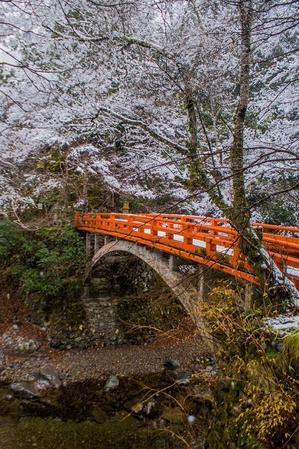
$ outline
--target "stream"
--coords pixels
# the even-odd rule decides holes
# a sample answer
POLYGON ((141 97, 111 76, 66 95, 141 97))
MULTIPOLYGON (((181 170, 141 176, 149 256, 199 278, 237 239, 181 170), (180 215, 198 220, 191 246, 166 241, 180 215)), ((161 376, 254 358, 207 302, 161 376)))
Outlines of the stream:
POLYGON ((14 384, 1 384, 0 389, 0 449, 153 449, 179 449, 191 444, 193 448, 201 448, 198 438, 201 432, 199 424, 209 408, 195 396, 195 386, 190 385, 190 379, 176 379, 175 371, 165 370, 161 373, 118 378, 112 375, 107 379, 99 381, 92 380, 77 383, 63 384, 58 388, 46 388, 35 396, 37 381, 14 384), (201 420, 197 419, 201 414, 201 420))

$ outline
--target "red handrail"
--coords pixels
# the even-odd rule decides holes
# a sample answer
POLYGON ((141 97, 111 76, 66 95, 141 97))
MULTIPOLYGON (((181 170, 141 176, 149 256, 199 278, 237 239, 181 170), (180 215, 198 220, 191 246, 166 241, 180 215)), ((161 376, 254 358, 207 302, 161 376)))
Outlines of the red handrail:
MULTIPOLYGON (((166 214, 133 214, 111 213, 85 213, 75 212, 74 225, 79 230, 113 236, 159 249, 208 266, 253 283, 258 282, 249 263, 239 249, 239 234, 230 224, 228 219, 188 215, 166 214)), ((297 287, 299 287, 299 228, 259 223, 253 223, 253 226, 261 229, 264 244, 273 258, 288 278, 292 279, 297 287)))

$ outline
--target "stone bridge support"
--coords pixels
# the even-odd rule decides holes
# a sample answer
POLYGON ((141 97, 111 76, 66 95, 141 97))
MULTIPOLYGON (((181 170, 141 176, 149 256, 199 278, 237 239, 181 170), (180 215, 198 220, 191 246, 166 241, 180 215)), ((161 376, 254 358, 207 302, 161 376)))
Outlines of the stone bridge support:
POLYGON ((192 318, 195 323, 200 322, 200 317, 198 314, 198 292, 189 277, 181 274, 173 269, 169 269, 169 260, 165 260, 162 253, 156 250, 123 240, 109 242, 98 250, 92 258, 91 267, 95 266, 104 257, 113 252, 122 252, 130 254, 145 262, 147 265, 157 273, 174 294, 180 301, 192 318))
MULTIPOLYGON (((167 254, 156 249, 125 240, 111 240, 112 237, 86 233, 86 248, 87 254, 91 260, 87 268, 86 278, 90 283, 97 282, 99 294, 96 298, 92 298, 87 287, 83 298, 88 320, 96 339, 103 337, 108 342, 118 342, 117 310, 121 297, 113 290, 113 285, 103 278, 97 279, 89 279, 94 267, 105 265, 105 259, 121 261, 125 268, 129 258, 133 256, 142 261, 161 278, 171 291, 175 297, 179 300, 203 335, 207 337, 207 341, 209 345, 211 340, 204 324, 203 317, 203 306, 207 296, 207 283, 205 277, 205 267, 193 264, 176 256, 167 254), (185 270, 180 270, 183 266, 185 270)), ((252 288, 251 284, 245 284, 244 307, 247 310, 251 308, 252 296, 252 288)))
MULTIPOLYGON (((181 261, 175 256, 166 254, 157 250, 125 240, 115 240, 107 242, 108 238, 100 235, 90 234, 86 234, 86 249, 89 256, 92 257, 87 269, 86 278, 88 283, 92 272, 96 266, 101 267, 101 260, 105 264, 104 258, 109 259, 114 256, 116 258, 122 257, 124 266, 126 265, 126 257, 134 256, 143 262, 160 277, 173 294, 181 303, 191 317, 193 321, 200 330, 203 336, 207 336, 210 343, 202 318, 202 309, 204 293, 204 275, 200 269, 196 275, 196 268, 192 266, 191 274, 181 273, 179 269, 181 261)), ((118 302, 120 298, 115 297, 108 292, 108 287, 104 285, 105 281, 102 279, 97 281, 103 284, 100 290, 100 296, 93 299, 86 288, 83 299, 88 319, 95 334, 95 338, 105 335, 107 340, 112 341, 117 339, 117 327, 115 317, 118 302)))

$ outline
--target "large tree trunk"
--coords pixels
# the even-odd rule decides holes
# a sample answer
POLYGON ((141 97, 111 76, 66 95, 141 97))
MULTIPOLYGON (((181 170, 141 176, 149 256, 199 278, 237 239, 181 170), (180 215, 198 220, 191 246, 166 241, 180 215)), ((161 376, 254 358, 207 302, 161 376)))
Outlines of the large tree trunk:
POLYGON ((291 281, 286 278, 271 258, 263 246, 260 236, 252 227, 250 221, 251 216, 246 195, 244 169, 244 134, 246 114, 249 102, 250 88, 251 42, 252 13, 252 0, 239 0, 238 4, 240 16, 241 32, 241 43, 239 89, 239 100, 234 118, 233 135, 233 141, 230 151, 230 160, 233 197, 231 206, 226 203, 214 184, 207 175, 198 150, 196 109, 195 108, 191 90, 186 90, 186 107, 188 115, 190 138, 188 146, 190 179, 192 187, 199 187, 205 190, 213 201, 230 221, 240 235, 240 241, 241 251, 253 267, 256 274, 259 279, 262 290, 267 292, 270 298, 274 300, 283 300, 299 306, 299 292, 291 281))
POLYGON ((234 120, 233 141, 230 153, 230 160, 232 176, 233 194, 233 208, 228 212, 228 217, 239 232, 240 234, 240 243, 242 252, 253 266, 263 288, 269 295, 272 299, 279 299, 282 297, 295 301, 299 299, 298 291, 293 284, 285 278, 262 245, 261 239, 255 230, 250 226, 250 211, 246 197, 244 169, 244 137, 245 119, 249 101, 250 89, 251 43, 251 33, 253 9, 252 0, 239 0, 238 4, 240 16, 241 36, 240 72, 239 83, 239 100, 234 120))
POLYGON ((244 130, 246 114, 249 102, 250 86, 251 41, 251 31, 252 17, 251 0, 240 0, 239 4, 241 27, 241 45, 240 66, 239 89, 239 100, 234 119, 233 138, 233 142, 230 151, 230 162, 232 175, 233 197, 233 206, 231 219, 240 232, 242 228, 246 229, 250 224, 250 215, 245 190, 244 163, 244 130))

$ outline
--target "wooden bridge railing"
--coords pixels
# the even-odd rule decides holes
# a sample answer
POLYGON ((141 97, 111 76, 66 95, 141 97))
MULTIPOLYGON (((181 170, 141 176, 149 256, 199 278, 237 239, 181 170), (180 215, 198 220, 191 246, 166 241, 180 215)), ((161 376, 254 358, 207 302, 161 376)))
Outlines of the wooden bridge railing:
MULTIPOLYGON (((77 229, 88 232, 114 236, 123 239, 143 244, 222 271, 229 274, 253 283, 258 283, 253 271, 246 258, 239 252, 239 235, 226 219, 200 216, 165 214, 133 214, 111 213, 85 213, 75 212, 74 223, 77 229)), ((263 241, 270 254, 288 278, 292 279, 299 289, 299 228, 282 226, 260 223, 252 223, 262 233, 263 241)))

